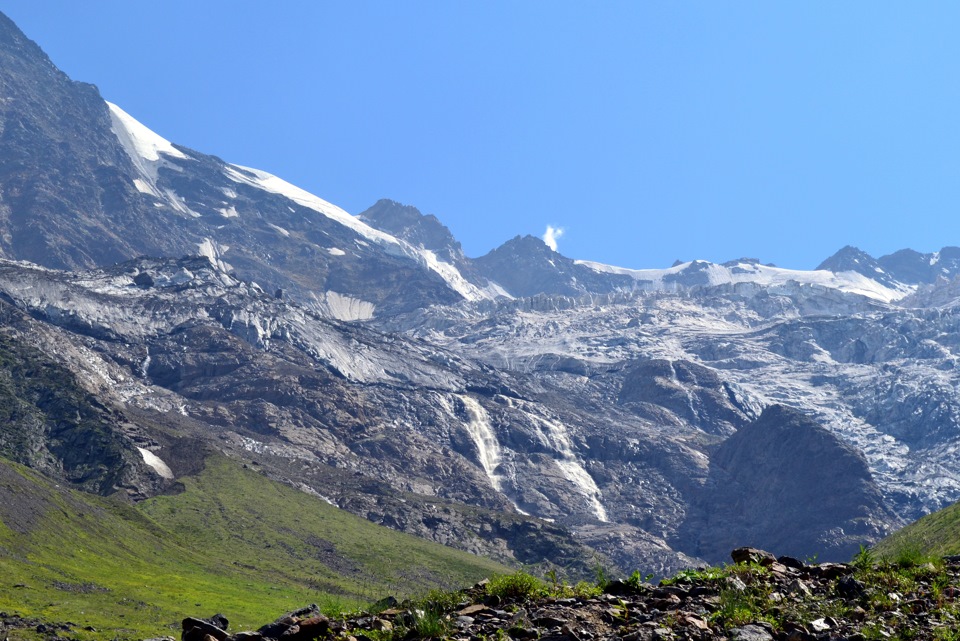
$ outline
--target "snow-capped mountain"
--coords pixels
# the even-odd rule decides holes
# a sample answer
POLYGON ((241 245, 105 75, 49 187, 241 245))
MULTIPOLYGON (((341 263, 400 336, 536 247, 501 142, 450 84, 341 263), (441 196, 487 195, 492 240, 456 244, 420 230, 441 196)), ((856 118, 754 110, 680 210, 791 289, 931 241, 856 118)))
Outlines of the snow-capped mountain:
POLYGON ((818 268, 836 272, 843 271, 854 271, 878 282, 907 285, 932 284, 942 279, 951 280, 960 272, 960 247, 945 247, 937 252, 925 254, 909 249, 904 249, 876 259, 856 248, 848 246, 842 249, 822 263, 818 268))
POLYGON ((168 141, 98 95, 96 88, 69 80, 6 17, 0 17, 0 331, 11 363, 28 358, 59 365, 101 423, 59 416, 53 443, 41 417, 0 432, 0 453, 91 491, 124 491, 136 500, 170 487, 209 450, 248 460, 272 476, 379 523, 503 560, 530 564, 549 560, 584 567, 594 550, 622 567, 665 572, 699 560, 718 561, 728 543, 776 546, 777 552, 841 560, 902 522, 960 498, 960 408, 957 397, 960 250, 948 247, 932 255, 906 250, 877 259, 848 246, 810 272, 782 269, 744 258, 721 264, 693 261, 662 269, 627 269, 564 257, 534 237, 516 237, 483 257, 469 258, 439 219, 384 199, 357 217, 269 173, 233 164, 168 141), (95 447, 65 448, 62 433, 102 436, 113 456, 98 461, 95 447))
POLYGON ((272 292, 279 290, 336 318, 366 318, 376 313, 493 295, 462 277, 456 267, 433 252, 371 227, 357 217, 264 171, 237 166, 167 141, 115 105, 105 102, 93 86, 71 81, 5 17, 0 22, 0 82, 5 90, 0 112, 4 128, 0 141, 0 178, 4 186, 0 208, 0 255, 57 268, 73 269, 107 265, 142 255, 177 256, 201 253, 272 292))

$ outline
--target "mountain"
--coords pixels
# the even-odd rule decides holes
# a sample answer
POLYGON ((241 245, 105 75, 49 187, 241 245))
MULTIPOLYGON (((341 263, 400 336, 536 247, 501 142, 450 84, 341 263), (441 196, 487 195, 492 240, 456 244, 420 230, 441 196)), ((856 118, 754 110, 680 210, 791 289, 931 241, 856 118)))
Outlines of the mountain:
POLYGON ((881 267, 879 262, 871 256, 855 247, 847 245, 843 248, 820 264, 816 269, 830 271, 835 273, 852 272, 860 274, 870 279, 888 285, 893 285, 897 282, 895 278, 884 271, 881 267))
POLYGON ((5 96, 0 109, 0 182, 4 187, 0 202, 0 256, 66 270, 104 266, 143 255, 176 256, 201 253, 272 292, 278 289, 333 316, 366 317, 378 310, 392 311, 483 296, 448 263, 399 239, 376 230, 338 208, 267 173, 226 163, 218 158, 172 144, 143 126, 118 106, 104 102, 94 86, 70 81, 6 16, 0 22, 0 78, 5 96))
POLYGON ((960 272, 960 248, 954 247, 944 247, 940 251, 929 254, 923 254, 909 249, 901 250, 889 255, 880 257, 878 261, 882 267, 901 281, 908 284, 933 283, 941 279, 953 280, 960 272))
POLYGON ((371 226, 417 246, 432 252, 443 261, 460 267, 468 264, 460 244, 448 229, 434 215, 424 215, 414 207, 386 199, 382 199, 360 214, 358 218, 371 226))
POLYGON ((473 262, 479 272, 492 281, 501 284, 507 292, 516 297, 528 297, 540 294, 574 296, 596 293, 608 293, 620 288, 631 288, 632 284, 628 278, 596 272, 552 250, 540 239, 530 236, 518 236, 473 262))
POLYGON ((720 264, 697 260, 662 269, 628 269, 565 257, 534 237, 516 237, 483 257, 469 258, 440 219, 385 199, 356 217, 264 171, 240 167, 165 140, 98 95, 94 86, 72 82, 6 19, 0 22, 0 227, 0 401, 10 421, 0 435, 1 454, 80 490, 140 503, 187 487, 212 457, 224 456, 369 521, 511 565, 563 566, 579 577, 601 563, 663 574, 706 561, 721 562, 733 540, 839 561, 861 543, 871 543, 904 522, 960 499, 960 407, 957 403, 960 295, 949 247, 937 253, 938 277, 915 283, 923 259, 906 252, 878 259, 848 247, 813 271, 787 270, 744 258, 720 264))
POLYGON ((921 284, 932 284, 942 279, 952 280, 960 274, 960 247, 945 247, 937 252, 924 254, 910 249, 903 249, 876 259, 855 247, 846 246, 820 264, 817 269, 837 272, 852 271, 893 287, 913 286, 921 284))

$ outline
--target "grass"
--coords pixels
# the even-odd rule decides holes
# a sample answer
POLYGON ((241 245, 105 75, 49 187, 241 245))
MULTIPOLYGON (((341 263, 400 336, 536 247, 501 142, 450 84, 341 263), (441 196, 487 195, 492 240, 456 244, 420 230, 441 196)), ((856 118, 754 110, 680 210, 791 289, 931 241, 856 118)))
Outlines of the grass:
POLYGON ((960 554, 960 502, 926 516, 890 535, 874 546, 873 551, 880 558, 890 559, 904 555, 939 557, 960 554))
MULTIPOLYGON (((438 586, 462 586, 507 569, 490 561, 377 526, 221 457, 214 457, 199 476, 181 479, 186 490, 178 495, 156 497, 135 506, 59 487, 32 471, 0 459, 0 515, 6 515, 0 530, 0 610, 54 622, 70 621, 77 624, 71 635, 84 640, 142 638, 178 634, 182 617, 225 613, 233 630, 255 628, 289 610, 314 602, 331 614, 360 607, 389 593, 402 598, 438 586)), ((11 641, 35 638, 35 632, 10 632, 11 641)))
POLYGON ((728 576, 727 572, 724 568, 718 567, 707 567, 703 568, 682 570, 672 577, 666 578, 661 581, 661 584, 666 586, 675 585, 679 583, 685 583, 702 582, 711 583, 716 582, 728 576))

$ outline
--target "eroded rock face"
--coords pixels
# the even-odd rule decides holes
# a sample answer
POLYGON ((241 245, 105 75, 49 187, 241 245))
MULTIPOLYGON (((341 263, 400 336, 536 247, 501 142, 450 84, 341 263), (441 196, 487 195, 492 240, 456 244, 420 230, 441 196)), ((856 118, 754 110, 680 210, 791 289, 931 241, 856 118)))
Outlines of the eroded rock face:
MULTIPOLYGON (((126 417, 107 406, 77 380, 76 374, 22 339, 17 332, 7 326, 0 336, 0 455, 37 470, 49 476, 89 492, 100 494, 127 493, 133 498, 142 498, 169 486, 169 480, 156 475, 145 462, 137 447, 151 445, 141 432, 130 428, 126 417)), ((0 307, 9 315, 15 314, 5 302, 0 307)))
POLYGON ((728 435, 747 423, 753 416, 751 408, 745 405, 741 393, 720 377, 716 371, 688 361, 669 361, 662 358, 636 363, 626 373, 617 401, 632 408, 639 414, 663 420, 662 412, 666 410, 685 423, 693 425, 707 432, 728 435))
MULTIPOLYGON (((584 370, 551 367, 525 372, 506 371, 426 342, 381 333, 367 326, 330 320, 227 274, 207 258, 173 260, 141 259, 106 270, 72 274, 9 263, 0 263, 0 291, 23 318, 25 331, 44 326, 58 338, 47 345, 66 356, 63 364, 95 383, 103 405, 149 414, 165 431, 207 441, 209 447, 256 460, 273 476, 322 495, 338 505, 375 522, 507 562, 579 564, 586 574, 592 549, 624 568, 636 565, 664 574, 695 563, 702 552, 681 535, 700 505, 714 503, 717 468, 711 459, 743 449, 758 403, 725 381, 726 374, 688 361, 629 359, 629 365, 601 366, 594 361, 584 370), (660 408, 668 422, 636 411, 636 405, 660 408)), ((748 465, 758 476, 745 483, 745 491, 791 483, 780 477, 808 472, 779 465, 748 465)), ((847 527, 848 503, 860 495, 844 495, 817 526, 847 527)), ((870 541, 891 520, 879 501, 864 510, 878 525, 850 536, 870 541)), ((775 527, 779 513, 755 514, 759 529, 775 527)), ((834 485, 811 483, 809 495, 834 485)))
POLYGON ((719 563, 734 541, 766 548, 781 549, 792 555, 819 553, 824 559, 850 558, 858 549, 859 541, 878 536, 883 529, 884 517, 890 518, 863 456, 820 426, 813 417, 782 405, 766 408, 759 418, 730 437, 714 452, 704 493, 698 497, 682 527, 678 544, 697 556, 719 563))

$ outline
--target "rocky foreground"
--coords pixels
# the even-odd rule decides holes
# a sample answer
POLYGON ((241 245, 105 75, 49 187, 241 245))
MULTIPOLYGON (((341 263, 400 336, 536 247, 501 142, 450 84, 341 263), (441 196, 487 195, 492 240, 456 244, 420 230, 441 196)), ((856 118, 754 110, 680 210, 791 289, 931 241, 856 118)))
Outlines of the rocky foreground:
POLYGON ((328 619, 314 605, 286 615, 256 631, 230 634, 223 616, 184 619, 182 641, 312 641, 318 639, 373 641, 434 638, 473 641, 496 639, 576 641, 598 639, 620 639, 624 641, 671 640, 809 641, 816 640, 917 639, 960 640, 960 556, 933 560, 907 554, 896 560, 878 562, 868 550, 862 551, 851 564, 829 563, 812 564, 750 548, 739 548, 732 553, 734 565, 685 571, 654 586, 636 574, 625 580, 598 580, 597 585, 565 585, 558 581, 543 582, 523 572, 482 582, 469 590, 398 603, 391 599, 381 601, 379 610, 328 619))

